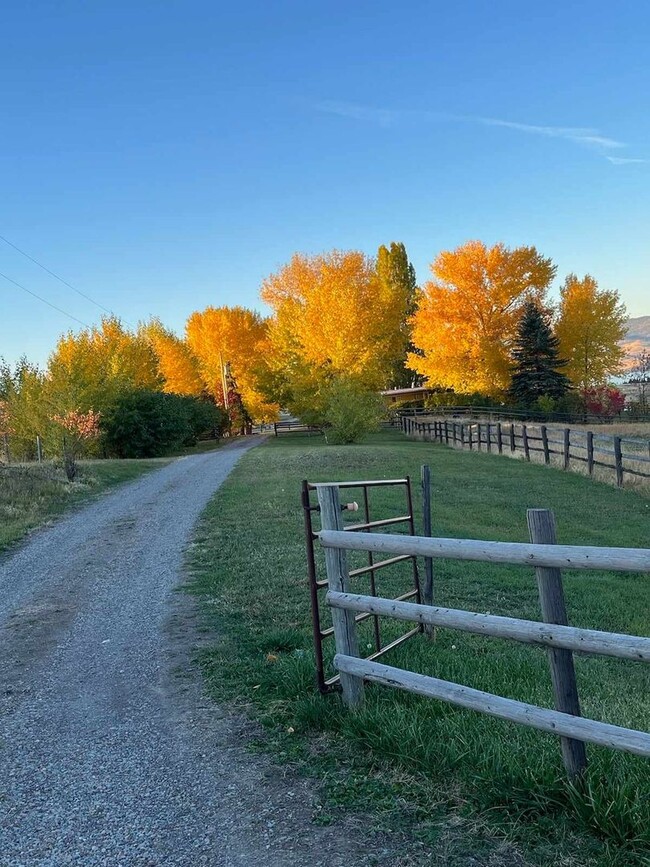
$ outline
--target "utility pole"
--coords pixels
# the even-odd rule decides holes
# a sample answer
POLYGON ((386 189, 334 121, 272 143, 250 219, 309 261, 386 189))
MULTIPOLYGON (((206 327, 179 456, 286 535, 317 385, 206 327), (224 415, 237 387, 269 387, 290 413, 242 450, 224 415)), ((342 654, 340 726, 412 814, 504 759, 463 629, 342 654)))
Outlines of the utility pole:
POLYGON ((220 364, 221 374, 224 406, 227 411, 229 407, 228 390, 228 371, 227 364, 224 364, 222 352, 219 353, 220 360, 220 364))

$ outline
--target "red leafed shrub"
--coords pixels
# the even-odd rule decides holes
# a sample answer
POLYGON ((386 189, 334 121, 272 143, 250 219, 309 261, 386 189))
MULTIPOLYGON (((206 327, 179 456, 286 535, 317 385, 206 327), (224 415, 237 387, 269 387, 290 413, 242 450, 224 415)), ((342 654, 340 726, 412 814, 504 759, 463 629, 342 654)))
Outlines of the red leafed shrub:
POLYGON ((83 444, 97 438, 99 434, 100 413, 90 409, 86 413, 76 410, 70 410, 63 414, 53 416, 52 421, 60 425, 65 430, 63 448, 64 467, 68 481, 73 481, 77 473, 77 458, 82 448, 83 444))
POLYGON ((609 386, 601 386, 588 389, 584 395, 585 410, 592 414, 605 417, 613 417, 619 414, 623 409, 625 402, 625 396, 619 389, 609 386))
POLYGON ((78 411, 71 410, 62 415, 54 415, 51 420, 62 426, 66 431, 82 441, 93 439, 99 435, 99 430, 100 412, 94 412, 92 409, 85 413, 78 411))

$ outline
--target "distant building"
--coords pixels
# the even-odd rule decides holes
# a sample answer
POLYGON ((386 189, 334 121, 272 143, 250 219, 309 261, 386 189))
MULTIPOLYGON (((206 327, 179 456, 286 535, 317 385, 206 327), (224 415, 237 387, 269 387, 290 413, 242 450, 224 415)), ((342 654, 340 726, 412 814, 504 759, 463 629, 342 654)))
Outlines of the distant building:
POLYGON ((380 392, 382 396, 389 405, 423 404, 426 397, 433 393, 434 389, 422 386, 407 388, 391 389, 380 392))

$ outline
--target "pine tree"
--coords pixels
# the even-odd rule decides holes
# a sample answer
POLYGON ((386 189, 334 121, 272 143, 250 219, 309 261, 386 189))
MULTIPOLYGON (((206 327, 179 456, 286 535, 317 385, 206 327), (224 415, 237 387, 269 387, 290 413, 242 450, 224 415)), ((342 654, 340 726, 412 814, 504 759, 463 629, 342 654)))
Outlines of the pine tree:
POLYGON ((553 333, 547 317, 534 302, 528 301, 524 308, 515 339, 512 355, 514 362, 512 369, 512 379, 509 391, 510 396, 517 403, 529 407, 542 397, 561 398, 570 387, 568 377, 558 369, 565 366, 567 362, 559 357, 559 340, 553 333))
POLYGON ((403 299, 403 307, 400 318, 400 327, 404 341, 404 348, 393 364, 388 385, 393 388, 409 388, 416 380, 421 379, 415 372, 405 366, 407 354, 415 351, 411 338, 411 326, 409 321, 415 312, 417 305, 417 284, 415 270, 408 257, 404 244, 392 242, 389 248, 384 245, 379 246, 377 257, 377 272, 382 283, 390 287, 394 293, 398 291, 403 299))

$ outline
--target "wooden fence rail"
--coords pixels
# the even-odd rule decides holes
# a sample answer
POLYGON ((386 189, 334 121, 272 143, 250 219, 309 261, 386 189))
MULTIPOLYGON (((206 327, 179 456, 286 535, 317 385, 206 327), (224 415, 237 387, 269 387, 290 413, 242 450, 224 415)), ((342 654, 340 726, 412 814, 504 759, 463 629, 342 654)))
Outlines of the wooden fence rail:
POLYGON ((552 456, 557 456, 564 470, 570 470, 573 460, 586 465, 588 474, 592 477, 597 466, 614 472, 618 487, 622 486, 626 475, 643 478, 650 478, 650 441, 602 434, 568 427, 560 428, 516 422, 466 421, 443 419, 420 420, 408 415, 401 415, 399 419, 400 427, 407 435, 456 447, 479 451, 520 453, 530 462, 532 453, 539 453, 547 465, 551 463, 552 456))
POLYGON ((327 600, 332 609, 337 653, 333 663, 340 673, 344 702, 353 709, 364 701, 364 681, 371 681, 440 700, 558 735, 561 739, 563 760, 570 779, 583 775, 587 764, 585 743, 595 743, 650 758, 650 734, 582 717, 573 665, 573 651, 650 663, 650 639, 646 637, 579 628, 568 625, 560 568, 587 570, 601 569, 650 573, 650 549, 610 548, 556 545, 554 515, 546 510, 527 510, 531 543, 507 543, 462 539, 444 539, 365 532, 348 533, 341 529, 339 490, 336 485, 322 485, 317 489, 323 528, 318 537, 325 551, 329 589, 327 600), (389 617, 428 626, 446 628, 544 646, 548 651, 555 710, 543 708, 473 689, 466 686, 359 658, 356 630, 358 614, 389 617), (351 593, 346 551, 353 550, 533 566, 537 579, 543 622, 478 613, 351 593))

